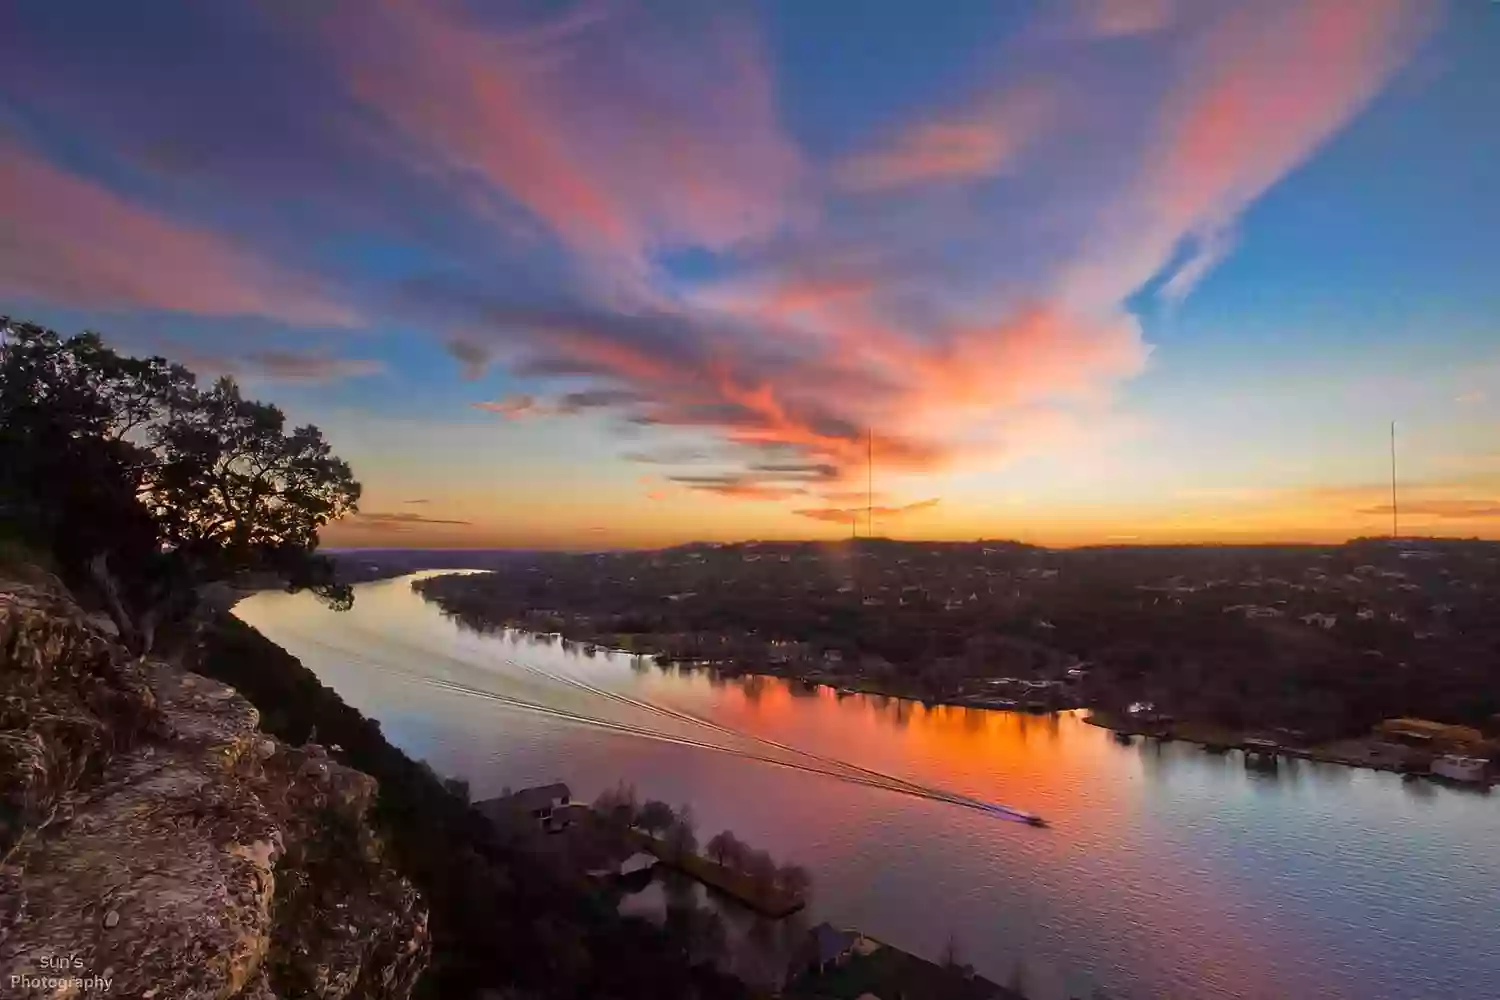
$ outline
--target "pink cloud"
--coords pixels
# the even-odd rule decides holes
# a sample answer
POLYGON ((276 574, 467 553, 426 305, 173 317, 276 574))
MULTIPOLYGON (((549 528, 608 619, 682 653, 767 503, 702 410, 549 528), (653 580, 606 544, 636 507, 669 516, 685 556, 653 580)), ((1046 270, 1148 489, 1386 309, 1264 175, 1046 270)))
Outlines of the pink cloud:
POLYGON ((1234 220, 1251 202, 1304 161, 1374 97, 1423 33, 1419 5, 1409 0, 1370 0, 1354 4, 1339 0, 1276 1, 1232 8, 1197 37, 1185 73, 1168 103, 1158 135, 1135 183, 1128 188, 1106 222, 1095 251, 1076 265, 1067 283, 1069 293, 1092 303, 1117 303, 1168 266, 1186 242, 1191 246, 1184 275, 1168 275, 1168 294, 1180 299, 1224 252, 1234 220))
POLYGON ((257 315, 316 325, 348 325, 355 321, 353 311, 316 291, 311 281, 284 272, 210 232, 179 224, 134 204, 95 183, 59 169, 15 145, 0 140, 0 215, 5 221, 5 233, 0 238, 0 286, 6 293, 87 308, 173 310, 216 316, 257 315))
POLYGON ((597 8, 560 26, 517 30, 460 19, 413 0, 379 0, 378 4, 335 6, 337 14, 323 21, 331 55, 341 66, 351 92, 385 119, 401 137, 404 156, 475 187, 481 205, 506 198, 532 213, 577 254, 639 269, 649 249, 659 246, 725 246, 773 232, 786 221, 800 170, 799 153, 780 131, 769 73, 753 26, 728 17, 698 18, 693 27, 665 27, 627 8, 597 8))
POLYGON ((992 176, 1006 169, 1043 126, 1052 102, 1049 93, 1035 86, 1000 95, 963 114, 914 122, 884 147, 855 156, 841 165, 836 177, 844 187, 858 191, 879 191, 919 184, 974 180, 992 176))
MULTIPOLYGON (((530 374, 589 379, 591 386, 620 393, 622 415, 632 426, 702 432, 737 473, 716 477, 672 477, 684 488, 761 501, 856 492, 863 483, 870 431, 881 470, 919 472, 998 464, 1027 454, 1065 452, 1135 432, 1139 425, 1111 408, 1115 387, 1144 370, 1151 351, 1126 299, 1159 274, 1164 295, 1180 299, 1233 248, 1233 221, 1256 197, 1307 158, 1369 101, 1394 70, 1409 45, 1411 3, 1268 0, 1252 5, 1186 8, 1159 41, 1184 46, 1176 80, 1140 148, 1114 154, 1127 181, 1096 222, 1028 259, 1019 280, 1007 272, 1018 256, 1003 241, 984 242, 973 260, 979 292, 952 280, 947 256, 952 232, 974 224, 935 199, 907 199, 905 185, 986 176, 1005 169, 1066 92, 1038 85, 954 114, 922 118, 885 147, 841 165, 844 182, 865 186, 860 210, 875 223, 842 231, 849 219, 821 218, 814 232, 796 231, 716 287, 690 289, 649 310, 576 309, 548 318, 500 308, 486 313, 530 374), (814 484, 768 480, 753 469, 771 462, 801 462, 831 470, 814 484)), ((1043 202, 1003 207, 1044 234, 1061 218, 1091 219, 1098 175, 1044 165, 1043 202), (1069 188, 1082 175, 1091 187, 1069 188)), ((633 168, 608 177, 590 167, 602 190, 627 191, 633 168)), ((1050 144, 1036 153, 1098 156, 1084 144, 1050 144)), ((1081 128, 1097 122, 1071 106, 1063 118, 1081 128)), ((626 214, 635 221, 654 217, 633 205, 626 214)), ((1131 31, 1157 23, 1139 14, 1131 31)), ((977 194, 964 209, 988 204, 977 194)))
POLYGON ((806 490, 799 488, 778 486, 749 482, 739 483, 707 484, 690 487, 695 490, 710 493, 731 499, 761 501, 780 501, 804 494, 806 490))

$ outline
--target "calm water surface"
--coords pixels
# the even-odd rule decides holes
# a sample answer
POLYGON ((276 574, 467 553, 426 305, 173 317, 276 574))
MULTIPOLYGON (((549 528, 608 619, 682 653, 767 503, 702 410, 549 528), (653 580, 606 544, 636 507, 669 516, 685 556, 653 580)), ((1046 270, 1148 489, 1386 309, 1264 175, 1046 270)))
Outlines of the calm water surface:
POLYGON ((1045 717, 914 704, 760 679, 726 681, 634 663, 626 655, 595 655, 516 633, 482 635, 459 628, 410 590, 411 577, 359 586, 353 611, 334 614, 306 595, 260 594, 241 602, 236 613, 300 659, 407 752, 470 782, 475 797, 560 779, 586 800, 624 778, 644 796, 692 804, 702 839, 723 828, 814 873, 813 917, 849 926, 935 959, 951 935, 979 972, 1005 982, 1022 959, 1031 992, 1042 1000, 1107 988, 1112 997, 1400 1000, 1500 997, 1500 799, 1332 765, 1285 760, 1276 774, 1248 772, 1237 752, 1218 757, 1176 744, 1121 745, 1074 714, 1045 717), (1038 830, 950 801, 957 796, 1041 813, 1053 826, 1038 830))

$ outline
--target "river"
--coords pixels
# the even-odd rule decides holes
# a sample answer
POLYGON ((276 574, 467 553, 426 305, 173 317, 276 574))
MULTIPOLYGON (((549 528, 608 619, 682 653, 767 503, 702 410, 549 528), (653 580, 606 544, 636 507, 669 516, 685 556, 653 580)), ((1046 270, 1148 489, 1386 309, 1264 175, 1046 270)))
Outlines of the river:
POLYGON ((1414 1000, 1500 998, 1500 798, 1329 764, 1285 759, 1273 774, 1246 769, 1238 751, 1215 757, 1190 746, 1149 741, 1123 746, 1075 713, 1048 716, 940 707, 756 678, 724 681, 702 672, 666 670, 513 632, 485 635, 461 628, 413 592, 408 577, 358 586, 353 611, 334 613, 306 595, 264 592, 241 601, 235 613, 296 656, 349 703, 380 722, 388 738, 445 775, 467 778, 475 798, 559 779, 586 801, 623 778, 648 797, 692 805, 702 840, 726 827, 748 843, 804 865, 815 876, 812 914, 935 959, 952 937, 962 958, 996 981, 1008 982, 1020 961, 1036 1000, 1082 996, 1098 985, 1113 998, 1414 1000), (1052 824, 1040 830, 962 804, 969 799, 1035 812, 1052 824))

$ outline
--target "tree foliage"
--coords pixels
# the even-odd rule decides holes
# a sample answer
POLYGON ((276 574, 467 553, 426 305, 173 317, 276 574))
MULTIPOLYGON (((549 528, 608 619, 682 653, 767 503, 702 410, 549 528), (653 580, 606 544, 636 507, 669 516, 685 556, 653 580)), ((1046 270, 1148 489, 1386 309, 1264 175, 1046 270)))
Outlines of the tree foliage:
POLYGON ((698 845, 693 813, 690 805, 684 803, 676 812, 674 819, 669 825, 666 832, 666 844, 674 856, 680 857, 696 852, 698 845))
POLYGON ((656 800, 649 800, 641 806, 637 818, 637 825, 648 833, 656 834, 666 830, 674 823, 676 817, 671 807, 666 803, 656 800))
POLYGON ((776 884, 777 867, 770 854, 762 850, 751 850, 744 853, 741 862, 741 871, 753 881, 755 885, 765 890, 773 889, 776 884))
POLYGON ((0 514, 26 542, 48 553, 71 584, 102 601, 132 649, 149 650, 159 624, 181 622, 196 608, 204 586, 249 572, 275 573, 293 589, 312 588, 336 606, 346 606, 352 596, 335 582, 331 563, 315 555, 321 527, 356 509, 361 487, 314 426, 290 427, 278 407, 245 399, 231 378, 202 389, 192 372, 161 357, 137 358, 117 354, 94 332, 64 338, 40 326, 0 317, 0 514))
POLYGON ((622 827, 628 827, 636 825, 640 808, 637 791, 634 786, 621 781, 615 788, 606 790, 599 795, 594 804, 595 812, 622 827))
POLYGON ((714 861, 722 865, 733 866, 737 864, 744 847, 731 831, 724 830, 710 838, 706 845, 707 853, 714 861))
POLYGON ((784 892, 791 896, 799 898, 805 897, 811 887, 812 881, 810 873, 802 866, 794 864, 786 864, 777 869, 776 876, 776 885, 784 892))

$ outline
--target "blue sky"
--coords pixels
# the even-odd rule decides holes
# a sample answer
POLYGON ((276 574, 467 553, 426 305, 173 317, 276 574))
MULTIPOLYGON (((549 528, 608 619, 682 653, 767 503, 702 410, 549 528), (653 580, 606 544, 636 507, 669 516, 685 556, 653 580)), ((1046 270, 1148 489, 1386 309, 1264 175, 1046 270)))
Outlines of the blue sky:
POLYGON ((1499 202, 1492 185, 1500 150, 1500 6, 1456 0, 1116 0, 711 4, 609 0, 556 3, 372 2, 104 5, 82 17, 42 1, 9 6, 0 51, 0 305, 68 332, 95 327, 129 350, 169 353, 205 374, 232 373, 298 419, 319 423, 367 486, 363 512, 327 532, 335 544, 639 546, 703 537, 841 537, 864 502, 866 435, 876 436, 878 531, 910 537, 1021 537, 1038 542, 1331 539, 1386 529, 1387 422, 1398 420, 1410 531, 1495 537, 1500 520, 1499 202))

